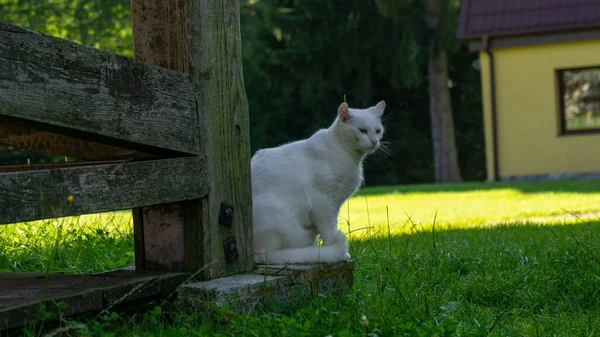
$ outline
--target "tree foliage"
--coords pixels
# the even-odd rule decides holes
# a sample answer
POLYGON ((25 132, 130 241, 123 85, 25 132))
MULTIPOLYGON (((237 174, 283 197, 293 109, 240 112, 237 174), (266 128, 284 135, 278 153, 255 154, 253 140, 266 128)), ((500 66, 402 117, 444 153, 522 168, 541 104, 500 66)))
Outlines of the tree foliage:
POLYGON ((129 0, 56 0, 50 1, 28 0, 0 0, 0 20, 22 26, 32 30, 71 40, 82 44, 92 46, 96 48, 129 56, 133 56, 130 10, 129 0))
MULTIPOLYGON (((396 24, 411 32, 423 32, 419 35, 413 33, 411 38, 420 39, 422 48, 420 54, 426 55, 428 64, 426 81, 429 87, 429 110, 433 148, 433 157, 435 178, 435 182, 457 182, 462 180, 458 160, 454 123, 452 101, 448 86, 449 78, 448 55, 455 53, 460 45, 455 36, 460 5, 458 0, 375 0, 382 15, 393 19, 396 24)), ((406 62, 400 56, 397 62, 406 62)))
MULTIPOLYGON (((333 121, 338 106, 345 98, 351 107, 367 107, 383 99, 387 102, 385 139, 391 141, 391 155, 375 154, 365 162, 365 176, 367 185, 424 182, 433 181, 432 147, 428 112, 427 57, 425 53, 429 31, 425 30, 414 12, 416 0, 391 0, 387 2, 399 16, 387 15, 370 0, 241 0, 242 46, 246 89, 250 105, 252 151, 309 136, 319 128, 326 127, 333 121)), ((47 2, 28 0, 0 0, 0 20, 13 23, 109 51, 132 56, 129 0, 56 0, 47 2)), ((479 74, 472 65, 476 58, 463 44, 458 43, 449 51, 450 76, 454 84, 451 92, 455 116, 456 134, 461 170, 466 180, 484 179, 484 166, 479 74)), ((435 33, 455 37, 453 28, 435 33)), ((448 22, 456 21, 457 12, 454 6, 448 22)))
POLYGON ((261 0, 243 5, 243 22, 254 29, 243 28, 245 79, 250 102, 253 149, 276 145, 283 142, 308 136, 319 127, 326 127, 333 120, 337 107, 345 96, 350 106, 365 107, 383 99, 388 102, 386 139, 391 141, 391 156, 376 155, 366 161, 366 184, 383 184, 433 181, 432 147, 428 111, 427 58, 428 38, 434 33, 450 51, 450 75, 454 84, 451 93, 457 128, 456 132, 461 168, 467 180, 483 179, 484 173, 483 141, 479 93, 479 74, 471 65, 477 56, 468 52, 464 44, 455 39, 459 2, 450 0, 439 9, 444 12, 436 30, 429 30, 424 23, 423 1, 397 0, 381 1, 382 7, 367 1, 323 1, 261 0))

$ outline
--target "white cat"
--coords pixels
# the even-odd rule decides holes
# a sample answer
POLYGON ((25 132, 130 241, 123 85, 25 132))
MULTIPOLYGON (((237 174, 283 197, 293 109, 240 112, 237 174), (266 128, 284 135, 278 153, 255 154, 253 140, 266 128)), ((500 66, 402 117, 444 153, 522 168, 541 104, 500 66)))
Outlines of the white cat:
POLYGON ((340 105, 337 118, 329 128, 320 130, 307 139, 286 144, 273 148, 257 151, 251 162, 253 205, 254 256, 256 263, 282 264, 289 263, 332 263, 340 261, 346 261, 350 258, 346 236, 337 227, 337 216, 342 203, 357 190, 362 180, 362 162, 366 155, 378 149, 384 131, 381 120, 386 104, 382 101, 375 106, 365 109, 350 109, 345 102, 340 105), (323 246, 316 246, 317 233, 323 241, 323 246))

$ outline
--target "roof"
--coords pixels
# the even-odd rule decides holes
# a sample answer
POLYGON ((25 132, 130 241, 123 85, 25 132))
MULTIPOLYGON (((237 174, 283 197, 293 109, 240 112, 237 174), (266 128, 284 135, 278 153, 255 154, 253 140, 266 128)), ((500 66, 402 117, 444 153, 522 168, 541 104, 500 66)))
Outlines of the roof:
POLYGON ((500 36, 526 34, 545 33, 577 29, 600 27, 600 0, 462 0, 460 21, 458 34, 459 38, 470 39, 485 36, 500 36))

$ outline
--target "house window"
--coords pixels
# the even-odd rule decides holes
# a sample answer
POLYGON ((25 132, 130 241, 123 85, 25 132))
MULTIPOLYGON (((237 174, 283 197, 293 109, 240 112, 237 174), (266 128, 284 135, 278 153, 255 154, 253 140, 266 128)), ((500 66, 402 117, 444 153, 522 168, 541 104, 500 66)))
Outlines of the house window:
POLYGON ((561 134, 586 133, 591 133, 600 132, 600 66, 587 68, 559 70, 558 72, 560 92, 560 106, 561 134))

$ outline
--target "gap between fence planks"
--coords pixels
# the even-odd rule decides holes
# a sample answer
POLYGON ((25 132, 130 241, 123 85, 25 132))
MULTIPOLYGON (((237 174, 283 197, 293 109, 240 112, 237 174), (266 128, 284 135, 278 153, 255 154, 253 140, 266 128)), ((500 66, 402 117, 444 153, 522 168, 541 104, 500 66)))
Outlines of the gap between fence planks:
MULTIPOLYGON (((92 161, 125 160, 134 160, 153 159, 157 157, 156 155, 131 150, 98 143, 89 142, 64 135, 42 131, 11 123, 5 118, 0 117, 0 144, 12 146, 20 150, 39 152, 56 155, 65 156, 81 160, 92 161)), ((0 172, 6 172, 5 167, 0 166, 0 172)))

